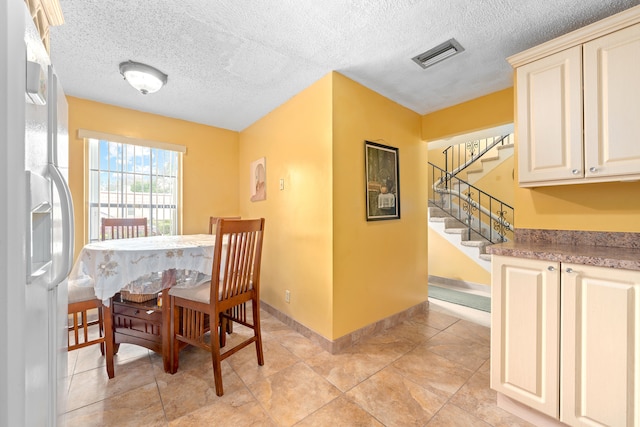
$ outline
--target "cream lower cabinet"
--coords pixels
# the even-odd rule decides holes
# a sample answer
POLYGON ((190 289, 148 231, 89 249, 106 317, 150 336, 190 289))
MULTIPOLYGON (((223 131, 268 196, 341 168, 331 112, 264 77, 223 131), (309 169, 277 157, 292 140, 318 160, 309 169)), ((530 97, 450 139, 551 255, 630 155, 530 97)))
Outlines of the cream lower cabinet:
POLYGON ((640 272, 626 270, 498 256, 493 255, 492 279, 491 388, 533 409, 573 426, 640 426, 640 272))
POLYGON ((538 411, 555 418, 559 418, 559 384, 560 282, 559 263, 492 255, 491 359, 491 387, 497 391, 538 411))
POLYGON ((624 270, 563 263, 561 279, 561 331, 560 420, 570 425, 599 426, 640 426, 640 272, 624 270))

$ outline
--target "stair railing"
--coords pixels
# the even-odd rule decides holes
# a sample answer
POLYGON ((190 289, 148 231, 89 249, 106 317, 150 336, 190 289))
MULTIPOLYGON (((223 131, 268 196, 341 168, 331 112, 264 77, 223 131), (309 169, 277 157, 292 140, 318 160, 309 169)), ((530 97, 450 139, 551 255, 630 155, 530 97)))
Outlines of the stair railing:
POLYGON ((465 181, 454 176, 449 172, 429 162, 433 185, 430 190, 429 202, 439 207, 468 227, 467 238, 471 239, 475 232, 492 243, 505 242, 513 239, 513 230, 514 208, 465 181))
MULTIPOLYGON (((479 159, 497 145, 512 145, 512 138, 508 138, 513 134, 508 134, 499 136, 466 142, 461 144, 450 146, 443 151, 445 158, 445 169, 451 176, 455 176, 460 172, 465 169, 479 159)), ((445 181, 445 186, 448 186, 448 182, 445 181)))

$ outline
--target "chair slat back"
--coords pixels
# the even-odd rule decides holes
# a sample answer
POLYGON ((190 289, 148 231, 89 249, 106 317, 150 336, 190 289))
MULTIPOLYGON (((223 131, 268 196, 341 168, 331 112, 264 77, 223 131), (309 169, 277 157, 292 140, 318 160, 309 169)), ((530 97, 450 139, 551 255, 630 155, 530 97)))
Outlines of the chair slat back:
POLYGON ((148 231, 147 218, 102 218, 101 235, 101 240, 120 239, 127 238, 144 237, 148 236, 148 231))
POLYGON ((216 230, 217 224, 220 219, 241 219, 241 217, 240 216, 226 217, 219 217, 211 216, 209 219, 209 234, 214 234, 216 230))
POLYGON ((253 297, 259 299, 259 291, 261 260, 264 228, 264 218, 251 220, 222 219, 218 221, 216 231, 216 240, 212 273, 212 278, 219 278, 219 287, 211 286, 211 299, 221 309, 234 306, 253 297))

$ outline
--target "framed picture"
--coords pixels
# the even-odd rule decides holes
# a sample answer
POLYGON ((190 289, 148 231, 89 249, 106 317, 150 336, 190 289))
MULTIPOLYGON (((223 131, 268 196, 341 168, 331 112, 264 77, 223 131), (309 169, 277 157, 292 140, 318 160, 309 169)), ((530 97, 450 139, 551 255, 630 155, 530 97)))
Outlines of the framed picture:
POLYGON ((250 200, 253 202, 266 200, 266 161, 265 157, 263 157, 251 163, 250 170, 251 168, 251 175, 250 180, 251 184, 250 193, 251 195, 250 200))
POLYGON ((368 141, 365 141, 365 162, 366 184, 366 217, 367 221, 396 219, 400 219, 399 165, 398 160, 398 148, 388 146, 368 141))

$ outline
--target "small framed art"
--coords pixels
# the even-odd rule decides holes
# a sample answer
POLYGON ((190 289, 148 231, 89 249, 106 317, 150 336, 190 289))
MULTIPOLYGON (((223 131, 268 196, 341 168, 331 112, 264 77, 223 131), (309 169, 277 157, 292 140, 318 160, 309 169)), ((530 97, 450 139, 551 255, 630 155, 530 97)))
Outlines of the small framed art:
POLYGON ((253 202, 262 201, 266 200, 266 159, 267 158, 263 157, 251 163, 251 177, 250 200, 253 202))
POLYGON ((399 165, 398 156, 398 148, 388 146, 368 141, 365 141, 366 206, 366 221, 400 219, 399 165))

